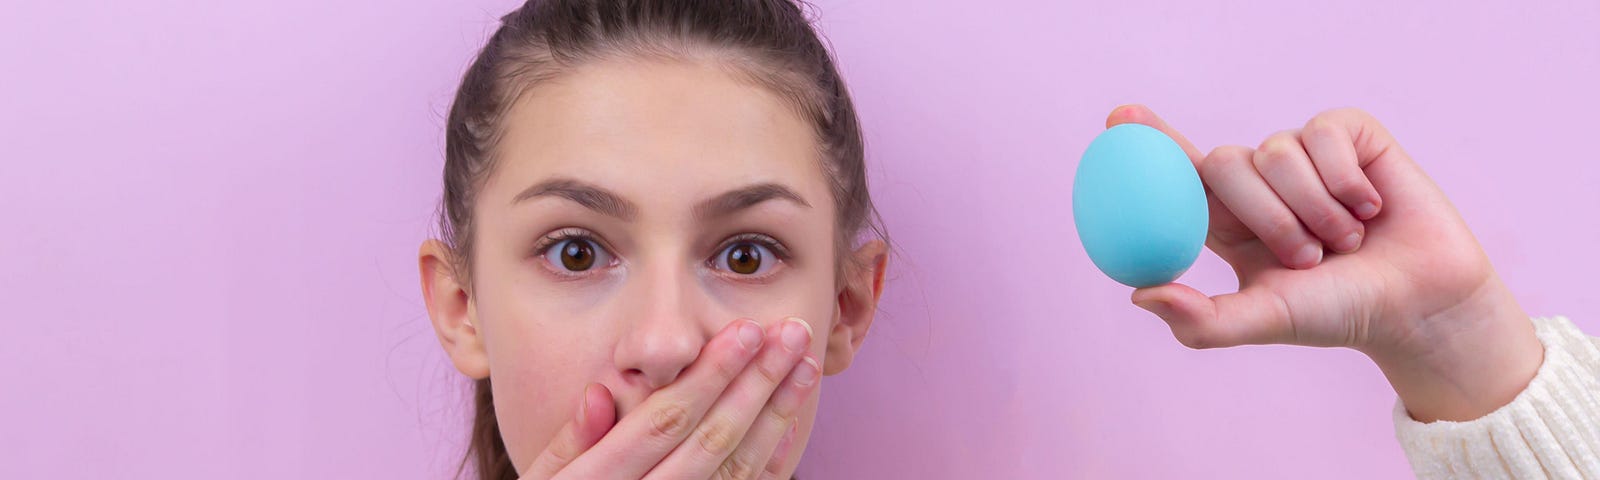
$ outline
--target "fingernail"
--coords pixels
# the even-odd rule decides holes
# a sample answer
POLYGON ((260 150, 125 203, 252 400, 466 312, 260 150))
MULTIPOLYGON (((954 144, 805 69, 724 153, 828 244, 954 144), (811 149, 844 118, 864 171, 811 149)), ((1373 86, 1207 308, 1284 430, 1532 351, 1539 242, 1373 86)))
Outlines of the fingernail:
POLYGON ((590 391, 593 387, 592 384, 586 386, 580 398, 580 402, 576 418, 576 422, 581 426, 585 423, 588 399, 590 395, 590 391))
POLYGON ((1369 219, 1377 214, 1378 207, 1374 203, 1368 202, 1360 205, 1355 209, 1355 212, 1358 217, 1363 220, 1369 219))
POLYGON ((785 320, 786 324, 782 327, 781 337, 785 347, 792 351, 804 351, 809 344, 812 333, 811 327, 805 321, 795 317, 790 317, 785 320))
POLYGON ((1323 252, 1322 246, 1315 243, 1312 243, 1304 247, 1292 257, 1293 266, 1300 268, 1309 268, 1318 264, 1322 258, 1323 252))
POLYGON ((739 328, 738 337, 741 346, 749 350, 757 350, 761 346, 764 336, 761 328, 755 322, 748 320, 743 320, 739 328))
POLYGON ((796 385, 803 387, 810 386, 816 379, 820 371, 820 367, 815 360, 808 356, 803 358, 802 362, 795 367, 794 378, 796 385))
POLYGON ((1361 240, 1361 233, 1352 233, 1340 241, 1336 250, 1342 253, 1347 253, 1355 251, 1359 247, 1361 240))

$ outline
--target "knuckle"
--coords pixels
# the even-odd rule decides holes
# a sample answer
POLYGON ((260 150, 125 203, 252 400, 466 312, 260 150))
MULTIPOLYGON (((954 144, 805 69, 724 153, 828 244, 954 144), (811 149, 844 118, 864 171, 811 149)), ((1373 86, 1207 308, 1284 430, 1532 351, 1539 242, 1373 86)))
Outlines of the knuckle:
POLYGON ((1289 140, 1273 140, 1269 139, 1253 158, 1254 165, 1257 169, 1262 171, 1288 164, 1298 159, 1300 146, 1297 141, 1289 140))
POLYGON ((1361 177, 1353 175, 1342 175, 1334 176, 1325 180, 1325 183, 1330 193, 1340 197, 1355 197, 1361 195, 1367 189, 1365 180, 1361 177))
POLYGON ((1229 171, 1242 167, 1253 154, 1253 150, 1246 147, 1232 146, 1224 146, 1212 150, 1201 164, 1199 168, 1201 175, 1209 178, 1213 178, 1219 175, 1224 175, 1229 171))
POLYGON ((1343 213, 1335 211, 1330 208, 1326 208, 1318 207, 1308 214, 1308 218, 1303 218, 1306 224, 1310 226, 1314 231, 1336 233, 1340 233, 1348 229, 1343 213))
POLYGON ((703 423, 697 434, 697 441, 703 452, 716 457, 724 456, 731 452, 738 442, 738 437, 733 426, 729 421, 721 419, 713 419, 703 423))
POLYGON ((738 376, 743 369, 745 363, 740 361, 734 355, 723 355, 722 357, 713 362, 717 373, 720 379, 724 381, 729 381, 738 376))
POLYGON ((553 445, 542 453, 545 458, 545 463, 552 465, 568 465, 575 461, 577 456, 577 451, 568 448, 568 441, 557 440, 562 443, 553 445))
POLYGON ((779 451, 775 452, 763 468, 761 479, 779 478, 788 454, 785 450, 780 449, 779 451))
POLYGON ((680 404, 670 404, 655 410, 650 413, 651 427, 650 434, 655 437, 667 440, 674 440, 682 437, 689 426, 689 413, 687 408, 680 404))
POLYGON ((787 375, 787 372, 782 370, 779 366, 770 364, 772 362, 762 362, 758 364, 756 369, 759 375, 766 385, 779 385, 787 375))
POLYGON ((721 480, 744 480, 756 478, 756 475, 760 472, 755 467, 752 459, 745 455, 732 455, 720 465, 713 478, 721 480))
POLYGON ((1308 121, 1302 129, 1302 136, 1322 139, 1333 138, 1340 133, 1341 126, 1332 118, 1326 114, 1319 114, 1308 121))
POLYGON ((1331 109, 1322 114, 1325 115, 1336 118, 1349 118, 1370 117, 1370 114, 1363 109, 1355 107, 1340 107, 1331 109))
POLYGON ((1335 127, 1351 123, 1363 123, 1369 121, 1373 118, 1369 113, 1362 109, 1353 107, 1342 107, 1324 111, 1314 116, 1308 123, 1309 124, 1314 122, 1335 127))
POLYGON ((1207 155, 1207 159, 1213 159, 1219 162, 1235 161, 1240 159, 1247 158, 1253 153, 1253 149, 1246 147, 1234 145, 1216 147, 1207 155))
POLYGON ((1299 132, 1294 130, 1287 130, 1275 133, 1267 137, 1258 148, 1258 150, 1268 151, 1269 150, 1280 150, 1299 145, 1298 136, 1299 132))
POLYGON ((1264 239, 1283 241, 1287 241, 1291 240, 1299 234, 1301 226, 1299 220, 1291 215, 1284 214, 1282 215, 1274 215, 1266 221, 1262 232, 1259 232, 1264 239))
POLYGON ((776 403, 763 414, 764 421, 773 425, 783 426, 789 424, 795 415, 797 409, 795 405, 785 405, 780 403, 776 403))

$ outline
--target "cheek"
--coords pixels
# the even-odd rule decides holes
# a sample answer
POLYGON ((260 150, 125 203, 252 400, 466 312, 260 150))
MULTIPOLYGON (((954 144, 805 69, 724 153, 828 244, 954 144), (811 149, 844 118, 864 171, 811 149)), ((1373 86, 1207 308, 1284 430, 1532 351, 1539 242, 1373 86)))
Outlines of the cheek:
POLYGON ((526 337, 519 345, 503 349, 489 355, 495 410, 503 441, 516 464, 521 465, 543 450, 560 429, 574 418, 585 385, 603 378, 602 371, 608 360, 594 356, 606 349, 585 348, 574 342, 538 342, 526 337))
POLYGON ((545 448, 549 441, 575 415, 585 384, 603 379, 611 348, 596 348, 607 336, 587 326, 600 325, 595 319, 575 318, 574 311, 586 310, 572 305, 591 301, 539 288, 517 288, 521 282, 507 281, 498 283, 482 282, 481 286, 500 289, 496 291, 484 290, 475 300, 488 354, 496 414, 502 437, 514 461, 528 461, 545 448))
MULTIPOLYGON (((795 269, 770 283, 757 285, 722 282, 715 282, 706 290, 719 311, 719 317, 728 319, 750 318, 765 326, 791 316, 800 317, 810 324, 814 332, 813 347, 819 346, 827 328, 832 322, 836 301, 834 293, 832 271, 799 271, 795 269)), ((818 353, 820 361, 820 350, 813 348, 818 353)))

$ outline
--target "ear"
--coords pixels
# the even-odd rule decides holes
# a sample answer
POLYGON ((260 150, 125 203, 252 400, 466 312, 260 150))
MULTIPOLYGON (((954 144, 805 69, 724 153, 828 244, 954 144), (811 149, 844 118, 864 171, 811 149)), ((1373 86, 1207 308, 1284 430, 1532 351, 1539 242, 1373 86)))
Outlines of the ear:
POLYGON ((868 242, 851 253, 852 257, 844 269, 844 281, 837 295, 837 306, 834 321, 828 332, 827 347, 823 368, 825 375, 834 375, 848 368, 859 350, 874 319, 878 302, 883 291, 889 249, 885 241, 876 239, 868 242))
POLYGON ((432 325, 444 349, 457 369, 474 380, 487 378, 489 374, 487 355, 477 329, 476 311, 467 288, 460 282, 452 263, 453 252, 442 241, 430 239, 422 244, 419 254, 419 263, 423 295, 432 325))

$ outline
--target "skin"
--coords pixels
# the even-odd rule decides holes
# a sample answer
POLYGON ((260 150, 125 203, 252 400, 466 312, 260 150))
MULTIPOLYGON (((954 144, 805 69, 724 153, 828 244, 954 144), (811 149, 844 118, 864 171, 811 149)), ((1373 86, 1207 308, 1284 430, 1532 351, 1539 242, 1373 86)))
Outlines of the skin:
POLYGON ((512 461, 523 478, 790 478, 809 436, 820 392, 819 376, 847 369, 871 324, 886 265, 886 245, 874 240, 850 251, 837 251, 836 214, 812 126, 788 102, 712 61, 619 58, 583 65, 532 88, 508 113, 497 165, 473 205, 477 228, 469 285, 450 266, 450 250, 437 240, 423 243, 419 258, 424 294, 436 333, 457 369, 473 379, 491 378, 499 426, 512 461), (573 272, 556 235, 583 234, 593 241, 592 267, 573 272), (725 252, 740 245, 761 245, 762 267, 754 275, 732 271, 725 252), (750 239, 751 234, 778 242, 787 255, 750 239))
POLYGON ((1207 188, 1212 220, 1206 245, 1234 268, 1240 280, 1239 292, 1209 297, 1186 285, 1172 284, 1135 290, 1132 302, 1166 320, 1177 340, 1195 349, 1271 343, 1352 348, 1365 354, 1383 371, 1412 417, 1421 422, 1475 420, 1510 402, 1525 388, 1543 361, 1543 348, 1528 317, 1494 271, 1486 255, 1448 199, 1375 118, 1357 109, 1332 110, 1315 116, 1303 126, 1271 135, 1256 148, 1224 145, 1205 155, 1147 108, 1135 105, 1115 108, 1106 124, 1142 123, 1173 136, 1189 155, 1207 188))

